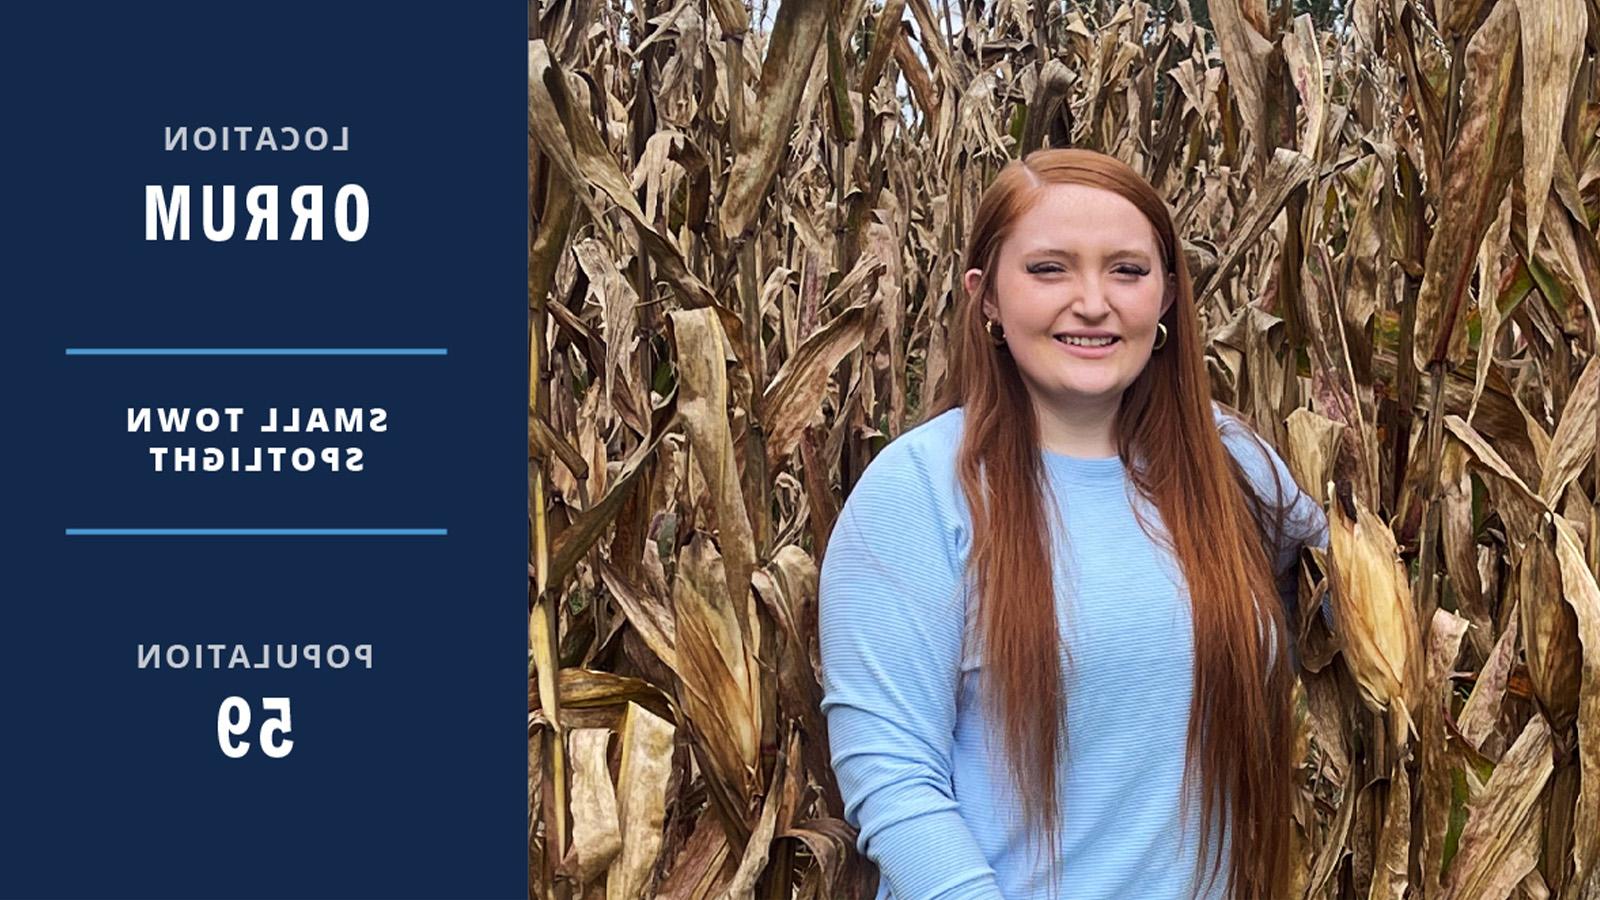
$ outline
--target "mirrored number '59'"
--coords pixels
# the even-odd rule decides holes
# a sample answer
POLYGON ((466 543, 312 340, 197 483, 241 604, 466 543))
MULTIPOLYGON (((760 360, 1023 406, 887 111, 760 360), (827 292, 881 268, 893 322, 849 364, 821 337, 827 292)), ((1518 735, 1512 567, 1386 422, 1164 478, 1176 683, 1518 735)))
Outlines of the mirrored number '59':
MULTIPOLYGON (((224 700, 218 712, 217 731, 219 745, 223 753, 230 758, 242 758, 250 751, 250 741, 235 740, 250 731, 251 711, 249 702, 238 696, 231 696, 224 700)), ((262 711, 280 715, 266 717, 260 726, 259 737, 262 752, 272 758, 281 758, 289 754, 295 742, 286 736, 291 729, 290 697, 266 697, 261 700, 262 711)))

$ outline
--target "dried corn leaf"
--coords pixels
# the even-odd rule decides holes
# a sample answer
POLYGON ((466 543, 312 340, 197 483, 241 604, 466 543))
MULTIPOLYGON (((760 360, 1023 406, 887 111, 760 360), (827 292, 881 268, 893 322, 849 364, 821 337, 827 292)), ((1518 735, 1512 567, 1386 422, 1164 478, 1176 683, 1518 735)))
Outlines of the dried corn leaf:
POLYGON ((656 449, 675 411, 675 406, 670 406, 656 413, 650 439, 640 444, 623 465, 621 472, 610 485, 604 497, 578 516, 576 520, 557 536, 551 547, 548 572, 544 580, 548 587, 559 590, 576 568, 579 560, 591 549, 621 511, 643 472, 650 463, 656 449))
MULTIPOLYGON (((631 625, 650 649, 669 669, 677 670, 677 656, 674 644, 676 625, 672 610, 653 591, 628 582, 617 568, 607 563, 599 565, 599 574, 611 597, 622 610, 631 625)), ((655 547, 648 547, 646 553, 655 553, 655 547)))
POLYGON ((1513 192, 1508 185, 1501 200, 1495 217, 1484 237, 1478 255, 1479 287, 1478 308, 1482 325, 1476 359, 1472 402, 1466 417, 1468 423, 1472 421, 1494 359, 1494 350, 1502 317, 1500 305, 1500 270, 1501 260, 1509 241, 1513 192))
POLYGON ((1562 582, 1553 531, 1542 527, 1513 558, 1520 601, 1520 622, 1527 659, 1528 673, 1534 692, 1555 730, 1564 733, 1578 715, 1583 652, 1580 640, 1580 623, 1572 606, 1562 601, 1562 582))
POLYGON ((1550 730, 1541 717, 1534 716, 1502 759, 1482 791, 1468 802, 1468 819, 1460 839, 1460 844, 1443 884, 1443 900, 1488 900, 1507 897, 1535 866, 1539 844, 1539 820, 1537 802, 1553 768, 1550 730))
POLYGON ((605 382, 604 399, 607 408, 611 406, 613 389, 623 368, 632 346, 637 319, 636 310, 638 296, 614 262, 612 252, 598 239, 588 238, 578 242, 572 249, 589 280, 589 297, 603 309, 602 319, 606 348, 603 376, 605 382))
POLYGON ((709 0, 709 4, 724 35, 730 35, 736 37, 743 37, 749 30, 749 18, 744 5, 736 0, 709 0))
POLYGON ((1448 440, 1444 445, 1439 466, 1440 497, 1438 502, 1441 508, 1440 524, 1448 577, 1455 590, 1457 607, 1477 625, 1481 625, 1476 616, 1482 605, 1482 589, 1476 566, 1477 543, 1474 524, 1472 479, 1468 471, 1468 456, 1466 448, 1458 441, 1448 440))
POLYGON ((1562 516, 1550 515, 1556 534, 1555 549, 1559 564, 1564 597, 1576 615, 1583 650, 1581 696, 1577 715, 1579 759, 1582 785, 1573 819, 1575 881, 1580 884, 1594 875, 1600 859, 1600 589, 1572 526, 1562 516))
POLYGON ((1546 212, 1545 198, 1549 195, 1556 155, 1565 151, 1562 145, 1562 124, 1584 45, 1586 12, 1584 0, 1517 0, 1521 38, 1523 98, 1520 111, 1524 146, 1523 151, 1527 246, 1535 247, 1546 212))
POLYGON ((1511 896, 1512 900, 1550 900, 1552 894, 1537 867, 1528 874, 1513 892, 1511 896))
POLYGON ((898 39, 905 7, 905 0, 887 0, 882 9, 875 13, 870 53, 862 69, 857 89, 863 97, 870 97, 876 86, 898 39))
POLYGON ((1369 782, 1364 785, 1346 784, 1339 807, 1325 835, 1311 868, 1306 896, 1316 896, 1322 893, 1334 874, 1336 868, 1348 853, 1347 846, 1358 800, 1363 793, 1373 790, 1374 782, 1369 782))
POLYGON ((603 872, 621 848, 621 837, 615 796, 607 765, 607 748, 611 732, 602 729, 580 728, 570 732, 569 752, 572 763, 572 845, 561 867, 563 873, 582 883, 587 883, 603 872))
MULTIPOLYGON (((679 704, 702 739, 721 789, 730 803, 736 801, 742 807, 754 793, 760 734, 759 666, 754 657, 754 647, 741 637, 741 620, 748 615, 745 604, 735 602, 726 580, 726 567, 704 532, 696 532, 680 556, 674 587, 674 603, 678 620, 679 704)), ((748 586, 736 595, 742 599, 751 595, 748 586)))
POLYGON ((1480 671, 1473 689, 1457 718, 1457 728, 1473 747, 1480 750, 1500 719, 1504 697, 1509 679, 1517 658, 1517 641, 1519 634, 1520 616, 1514 608, 1507 618, 1507 625, 1495 644, 1493 652, 1480 671))
POLYGON ((830 5, 824 0, 786 0, 780 6, 763 63, 753 116, 747 113, 745 122, 735 122, 738 156, 723 187, 723 201, 719 209, 719 225, 725 241, 740 239, 753 222, 759 205, 781 161, 783 149, 788 146, 796 112, 819 46, 830 5))
MULTIPOLYGON (((1444 609, 1435 609, 1429 636, 1423 705, 1419 712, 1421 732, 1418 751, 1420 756, 1421 846, 1418 856, 1422 863, 1423 881, 1416 887, 1423 896, 1438 896, 1439 881, 1446 853, 1446 838, 1450 824, 1453 758, 1449 753, 1447 734, 1453 694, 1451 677, 1468 624, 1467 620, 1444 609)), ((1385 872, 1377 873, 1391 886, 1406 873, 1407 859, 1401 856, 1395 872, 1390 861, 1385 863, 1385 872)), ((1396 767, 1404 771, 1403 763, 1396 767)))
POLYGON ((1596 409, 1600 401, 1600 354, 1591 357, 1572 389, 1547 455, 1539 492, 1549 506, 1558 503, 1567 486, 1588 464, 1595 453, 1597 424, 1596 409))
POLYGON ((674 863, 658 889, 656 900, 706 900, 713 897, 721 897, 731 876, 728 839, 715 813, 707 811, 699 815, 689 839, 674 858, 674 863))
POLYGON ((672 723, 653 714, 638 704, 629 703, 619 735, 622 752, 618 776, 617 805, 621 828, 621 851, 611 864, 606 883, 606 900, 642 900, 662 844, 668 788, 671 781, 675 731, 672 723))
POLYGON ((1411 794, 1410 779, 1403 757, 1396 757, 1393 775, 1388 786, 1388 801, 1376 854, 1377 869, 1374 873, 1371 891, 1367 896, 1372 899, 1403 900, 1409 890, 1408 865, 1411 824, 1411 794))
POLYGON ((1298 484, 1313 486, 1314 498, 1320 505, 1325 505, 1329 498, 1324 496, 1326 485, 1331 479, 1333 464, 1345 425, 1303 408, 1297 408, 1289 414, 1286 421, 1288 434, 1287 460, 1291 473, 1298 484))
POLYGON ((717 309, 737 355, 745 359, 741 321, 718 302, 708 287, 690 270, 675 244, 656 231, 636 202, 630 182, 611 155, 587 111, 578 109, 564 74, 549 56, 543 41, 529 41, 529 65, 530 129, 545 152, 552 155, 574 192, 582 199, 596 220, 603 220, 603 212, 589 188, 599 189, 607 199, 632 220, 637 235, 658 266, 657 271, 679 291, 681 300, 692 307, 717 309))
POLYGON ((1508 174, 1501 163, 1505 114, 1513 95, 1512 73, 1517 57, 1518 14, 1514 0, 1497 0, 1492 12, 1466 46, 1461 122, 1445 164, 1445 181, 1439 196, 1440 210, 1435 231, 1427 249, 1423 280, 1417 300, 1416 339, 1413 345, 1415 368, 1424 372, 1435 361, 1454 367, 1465 359, 1467 344, 1463 304, 1478 248, 1488 228, 1488 203, 1501 197, 1508 174))
POLYGON ((774 767, 773 778, 756 824, 723 900, 753 900, 756 882, 765 867, 775 834, 779 809, 780 787, 783 783, 788 763, 798 755, 798 732, 791 732, 788 743, 790 751, 778 757, 778 764, 774 767))
POLYGON ((761 418, 767 430, 768 473, 776 473, 796 446, 806 425, 820 416, 822 400, 831 374, 842 359, 860 345, 865 330, 865 304, 858 304, 847 309, 809 337, 784 364, 765 392, 761 418))
POLYGON ((1217 42, 1233 96, 1237 105, 1247 133, 1253 136, 1259 146, 1270 147, 1276 142, 1267 132, 1265 103, 1267 92, 1272 89, 1267 83, 1267 65, 1272 53, 1272 42, 1265 37, 1266 19, 1263 0, 1212 0, 1209 7, 1217 42))
POLYGON ((1514 538, 1521 540, 1532 533, 1537 516, 1546 507, 1543 502, 1493 448, 1484 439, 1473 426, 1467 425, 1459 416, 1447 415, 1444 419, 1445 428, 1472 452, 1482 471, 1493 476, 1489 481, 1491 490, 1495 495, 1497 511, 1510 529, 1514 538))
POLYGON ((718 538, 726 568, 725 583, 738 612, 733 616, 741 641, 748 647, 753 643, 753 612, 745 612, 751 572, 755 566, 753 537, 741 487, 728 415, 728 385, 723 338, 718 318, 706 310, 687 310, 671 313, 679 379, 679 410, 689 438, 695 465, 707 488, 716 520, 718 538))
POLYGON ((1346 321, 1357 328, 1364 328, 1378 310, 1387 290, 1382 278, 1390 263, 1384 230, 1388 228, 1386 178, 1393 176, 1392 154, 1372 153, 1346 171, 1346 177, 1353 179, 1348 197, 1354 209, 1348 232, 1342 303, 1346 321))
POLYGON ((665 711, 667 698, 659 688, 641 679, 624 676, 604 671, 574 667, 560 669, 559 678, 560 703, 562 710, 642 703, 665 711))
POLYGON ((852 857, 858 862, 862 859, 852 853, 855 845, 856 830, 843 820, 827 817, 808 820, 780 833, 777 837, 794 839, 802 842, 821 868, 823 881, 831 890, 823 896, 862 896, 846 891, 845 881, 852 857))
POLYGON ((931 64, 933 72, 940 82, 940 95, 949 96, 951 88, 959 88, 963 81, 956 69, 949 47, 942 38, 942 31, 935 17, 929 0, 908 0, 908 4, 921 31, 920 42, 931 64))
POLYGON ((1304 154, 1285 148, 1277 148, 1265 174, 1251 193, 1249 202, 1240 215, 1238 227, 1232 230, 1216 271, 1195 293, 1196 302, 1200 303, 1221 283, 1233 267, 1280 213, 1290 193, 1308 179, 1314 171, 1313 161, 1304 154))
POLYGON ((939 93, 923 61, 912 48, 908 25, 897 31, 892 50, 897 64, 910 89, 912 98, 926 119, 931 119, 939 113, 939 93))
POLYGON ((1290 76, 1300 97, 1305 121, 1298 143, 1299 150, 1316 161, 1322 158, 1323 133, 1326 115, 1326 102, 1324 86, 1324 71, 1318 38, 1310 14, 1303 14, 1295 18, 1292 31, 1283 36, 1282 45, 1290 76))
MULTIPOLYGON (((1547 283, 1559 288, 1549 293, 1560 296, 1559 306, 1566 321, 1563 327, 1570 331, 1576 330, 1581 312, 1588 312, 1590 324, 1600 330, 1600 320, 1596 319, 1595 298, 1590 287, 1592 277, 1600 284, 1600 273, 1591 271, 1595 263, 1592 250, 1581 248, 1565 209, 1555 195, 1546 197, 1547 212, 1541 242, 1536 245, 1536 261, 1549 270, 1549 279, 1540 285, 1543 290, 1547 283), (1582 302, 1581 311, 1569 302, 1574 297, 1582 302), (1591 270, 1586 271, 1586 260, 1591 270)), ((1535 266, 1536 276, 1540 267, 1535 266)))

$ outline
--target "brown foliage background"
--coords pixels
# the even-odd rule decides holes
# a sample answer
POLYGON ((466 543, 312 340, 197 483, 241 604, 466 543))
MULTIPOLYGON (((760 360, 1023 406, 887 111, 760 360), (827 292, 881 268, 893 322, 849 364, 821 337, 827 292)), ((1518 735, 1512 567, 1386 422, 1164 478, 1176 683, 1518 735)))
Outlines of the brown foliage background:
POLYGON ((1330 590, 1340 634, 1307 615, 1300 629, 1297 895, 1306 897, 1565 898, 1600 896, 1600 461, 1596 460, 1600 186, 1600 9, 1594 0, 1354 0, 1330 18, 1250 0, 1165 4, 793 0, 749 9, 735 0, 545 0, 529 3, 530 258, 529 871, 532 897, 869 897, 876 872, 856 854, 829 763, 816 668, 817 559, 845 495, 877 450, 911 423, 942 378, 965 224, 985 183, 1004 162, 1041 146, 1085 146, 1120 156, 1158 185, 1177 215, 1207 332, 1214 396, 1243 411, 1329 509, 1332 545, 1302 558, 1301 609, 1313 611, 1330 590))

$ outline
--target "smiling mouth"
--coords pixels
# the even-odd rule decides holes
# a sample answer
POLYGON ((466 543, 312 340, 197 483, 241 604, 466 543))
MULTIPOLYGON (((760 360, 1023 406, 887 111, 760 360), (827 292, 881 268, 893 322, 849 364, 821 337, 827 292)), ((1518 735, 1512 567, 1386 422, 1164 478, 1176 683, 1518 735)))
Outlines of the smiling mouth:
POLYGON ((1081 338, 1062 335, 1058 335, 1054 338, 1059 342, 1073 346, 1088 347, 1105 347, 1120 341, 1118 337, 1081 338))

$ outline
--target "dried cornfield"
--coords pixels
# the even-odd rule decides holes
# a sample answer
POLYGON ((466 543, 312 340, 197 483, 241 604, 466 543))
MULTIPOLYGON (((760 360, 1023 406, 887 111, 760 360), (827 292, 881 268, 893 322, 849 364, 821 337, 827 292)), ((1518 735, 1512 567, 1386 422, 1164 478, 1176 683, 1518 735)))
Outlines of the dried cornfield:
POLYGON ((530 257, 529 871, 532 897, 869 897, 876 873, 857 855, 829 763, 815 660, 818 558, 844 497, 875 452, 912 423, 942 378, 966 224, 984 184, 1004 162, 1040 146, 1083 146, 1118 155, 1148 176, 1176 212, 1205 325, 1214 397, 1243 410, 1329 510, 1331 547, 1302 554, 1300 609, 1312 611, 1330 589, 1341 633, 1302 618, 1295 897, 1600 898, 1600 483, 1596 296, 1600 294, 1599 8, 1593 0, 1360 0, 1314 15, 1254 0, 1159 4, 790 0, 748 8, 733 0, 529 0, 530 257))

